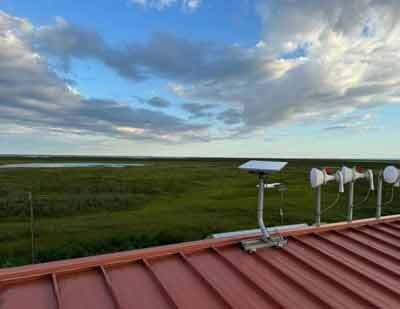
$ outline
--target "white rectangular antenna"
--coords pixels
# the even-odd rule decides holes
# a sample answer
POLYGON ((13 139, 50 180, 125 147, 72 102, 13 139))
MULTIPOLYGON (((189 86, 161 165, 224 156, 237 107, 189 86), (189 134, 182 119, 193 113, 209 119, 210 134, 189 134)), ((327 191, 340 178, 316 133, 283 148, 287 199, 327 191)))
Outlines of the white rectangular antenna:
POLYGON ((247 171, 251 173, 262 174, 267 175, 265 174, 270 174, 278 172, 282 170, 287 164, 287 162, 273 161, 263 161, 251 160, 240 166, 239 165, 239 169, 247 171))
POLYGON ((261 239, 244 241, 242 243, 243 248, 247 251, 251 253, 255 251, 259 248, 275 246, 276 247, 283 247, 287 242, 287 240, 280 236, 272 238, 266 227, 263 220, 264 198, 264 190, 269 187, 265 180, 267 175, 281 171, 287 164, 287 162, 271 161, 261 161, 251 160, 240 166, 239 165, 239 169, 252 173, 257 174, 259 179, 258 192, 258 200, 257 215, 258 221, 262 236, 261 239))

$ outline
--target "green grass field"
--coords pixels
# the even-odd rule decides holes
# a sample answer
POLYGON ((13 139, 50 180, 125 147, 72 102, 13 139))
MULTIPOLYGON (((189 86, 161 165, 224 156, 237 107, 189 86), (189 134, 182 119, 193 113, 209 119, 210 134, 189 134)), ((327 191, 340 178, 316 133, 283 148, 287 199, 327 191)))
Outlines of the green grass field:
MULTIPOLYGON (((237 166, 247 160, 215 159, 157 160, 143 160, 145 167, 111 168, 32 169, 0 170, 0 263, 1 267, 31 263, 31 247, 28 192, 32 193, 36 219, 35 224, 36 259, 41 262, 178 242, 201 239, 213 233, 256 228, 256 177, 238 170, 237 166)), ((279 192, 273 191, 267 192, 265 222, 270 225, 309 223, 313 223, 313 193, 308 184, 308 174, 311 167, 334 166, 339 167, 344 163, 351 167, 355 162, 306 160, 290 160, 286 169, 281 173, 271 177, 269 181, 286 183, 289 189, 282 200, 279 192), (283 221, 279 214, 280 207, 285 211, 283 221)), ((93 161, 98 162, 143 162, 138 160, 93 158, 50 158, 34 159, 1 157, 0 163, 93 161)), ((323 214, 324 223, 345 220, 345 195, 338 206, 323 214)), ((355 209, 355 218, 372 217, 375 213, 375 193, 368 203, 355 209)), ((337 186, 333 184, 324 189, 324 206, 336 198, 337 186)), ((365 195, 368 186, 359 184, 356 188, 356 199, 360 200, 365 195)), ((383 214, 398 213, 396 200, 391 206, 385 207, 383 214)), ((364 165, 377 171, 387 164, 368 162, 364 165)), ((386 200, 391 193, 386 187, 386 200)))

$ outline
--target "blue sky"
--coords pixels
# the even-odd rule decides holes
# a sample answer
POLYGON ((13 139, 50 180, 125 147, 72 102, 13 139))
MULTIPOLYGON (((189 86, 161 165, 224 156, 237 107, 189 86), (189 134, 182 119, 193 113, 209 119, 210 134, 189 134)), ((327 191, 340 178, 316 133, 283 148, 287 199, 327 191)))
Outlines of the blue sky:
POLYGON ((39 154, 67 154, 185 156, 327 157, 397 158, 400 148, 394 141, 399 130, 399 68, 400 29, 398 11, 400 5, 392 2, 354 1, 290 1, 244 0, 240 1, 182 0, 125 0, 88 2, 2 0, 0 5, 0 148, 2 153, 39 154))

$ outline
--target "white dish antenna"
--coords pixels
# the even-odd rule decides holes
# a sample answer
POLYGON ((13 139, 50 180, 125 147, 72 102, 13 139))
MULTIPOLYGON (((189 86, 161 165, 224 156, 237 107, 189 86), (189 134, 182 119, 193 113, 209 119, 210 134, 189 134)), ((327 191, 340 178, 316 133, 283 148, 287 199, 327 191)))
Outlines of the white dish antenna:
POLYGON ((394 166, 389 166, 384 169, 383 176, 384 180, 389 184, 395 184, 399 182, 400 180, 400 171, 394 166))
POLYGON ((343 176, 343 180, 344 184, 347 184, 353 181, 353 169, 349 168, 345 166, 343 166, 341 170, 343 176))
POLYGON ((360 179, 364 179, 369 181, 369 190, 366 196, 362 202, 357 205, 360 205, 368 201, 371 192, 375 190, 374 177, 373 171, 371 169, 365 170, 362 167, 358 166, 350 168, 343 166, 341 170, 344 179, 344 183, 348 185, 348 191, 347 214, 347 223, 351 223, 353 219, 354 199, 355 182, 360 179))
POLYGON ((378 220, 381 216, 382 205, 387 205, 393 202, 395 195, 394 187, 395 188, 396 188, 400 187, 400 170, 396 167, 392 165, 393 166, 387 166, 384 170, 379 173, 378 177, 377 200, 377 204, 376 217, 378 220), (385 182, 391 185, 392 185, 392 191, 391 198, 383 204, 383 183, 385 182))
POLYGON ((320 186, 324 184, 324 173, 320 169, 314 168, 310 171, 310 179, 311 187, 314 188, 320 187, 320 186))
POLYGON ((310 179, 311 187, 314 188, 314 189, 326 184, 331 181, 335 181, 338 182, 339 186, 339 192, 342 193, 344 192, 343 179, 342 173, 340 171, 336 171, 336 173, 333 169, 329 168, 325 168, 322 170, 316 169, 318 168, 313 168, 310 172, 310 179))
MULTIPOLYGON (((321 217, 321 187, 332 181, 336 181, 339 185, 339 193, 344 193, 344 178, 341 171, 336 171, 331 168, 327 167, 322 170, 315 168, 311 169, 310 174, 310 182, 311 186, 315 191, 316 196, 315 199, 315 225, 320 227, 321 217)), ((336 204, 339 200, 338 198, 334 204, 336 204)))
POLYGON ((375 190, 374 181, 374 177, 373 172, 371 169, 365 170, 361 167, 358 166, 353 168, 349 168, 345 166, 343 166, 341 170, 342 174, 343 174, 344 184, 355 182, 360 179, 365 179, 369 181, 370 185, 370 190, 373 191, 375 190))

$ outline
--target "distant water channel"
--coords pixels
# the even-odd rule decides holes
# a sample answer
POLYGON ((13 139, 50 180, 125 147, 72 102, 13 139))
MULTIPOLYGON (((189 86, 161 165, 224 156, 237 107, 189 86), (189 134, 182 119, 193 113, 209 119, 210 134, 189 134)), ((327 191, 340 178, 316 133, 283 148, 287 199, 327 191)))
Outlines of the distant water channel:
POLYGON ((144 166, 144 164, 138 163, 96 163, 79 162, 75 163, 32 163, 14 164, 10 164, 0 165, 0 169, 7 169, 28 168, 85 168, 92 167, 113 168, 136 167, 144 166))

